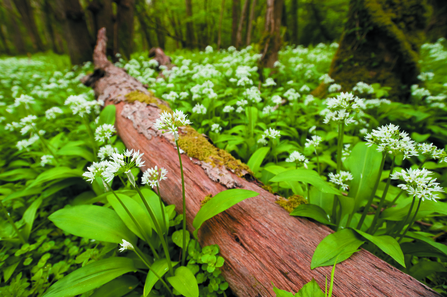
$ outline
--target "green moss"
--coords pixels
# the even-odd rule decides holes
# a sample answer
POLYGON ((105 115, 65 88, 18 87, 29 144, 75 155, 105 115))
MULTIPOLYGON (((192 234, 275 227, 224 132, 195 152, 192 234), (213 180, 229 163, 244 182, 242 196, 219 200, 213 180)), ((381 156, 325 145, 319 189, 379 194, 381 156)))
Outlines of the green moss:
POLYGON ((247 172, 253 175, 250 169, 247 165, 236 159, 230 154, 224 150, 217 148, 210 143, 206 138, 191 127, 186 127, 182 129, 183 133, 180 134, 178 142, 181 149, 184 150, 189 157, 195 158, 201 161, 207 162, 213 165, 213 167, 218 166, 224 166, 239 176, 243 176, 247 172))
POLYGON ((281 197, 276 201, 275 202, 283 208, 290 213, 297 207, 302 204, 307 204, 307 200, 302 197, 303 196, 297 195, 293 195, 287 198, 281 197))
POLYGON ((143 93, 139 91, 134 91, 125 95, 126 99, 129 103, 131 103, 135 101, 139 101, 144 103, 149 104, 153 103, 154 104, 162 110, 164 111, 171 112, 172 110, 167 106, 163 104, 160 104, 156 97, 154 97, 152 93, 146 94, 143 93))
POLYGON ((208 194, 208 195, 204 197, 204 198, 201 202, 201 206, 202 208, 204 204, 205 205, 208 201, 212 199, 212 194, 208 194))
POLYGON ((273 189, 271 185, 262 185, 261 188, 271 193, 271 194, 275 194, 274 193, 273 189))

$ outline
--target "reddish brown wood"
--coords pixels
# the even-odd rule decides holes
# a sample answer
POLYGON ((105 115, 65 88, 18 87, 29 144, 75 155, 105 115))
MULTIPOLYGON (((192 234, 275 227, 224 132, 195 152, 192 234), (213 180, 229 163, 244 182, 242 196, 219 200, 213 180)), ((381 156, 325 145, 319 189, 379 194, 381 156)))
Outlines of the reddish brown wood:
MULTIPOLYGON (((245 200, 206 222, 199 232, 199 240, 202 245, 218 244, 225 261, 222 271, 233 292, 239 296, 275 296, 272 290, 272 282, 280 289, 296 292, 314 277, 323 289, 326 276, 330 276, 331 267, 322 267, 310 271, 310 264, 313 253, 319 242, 332 231, 325 226, 304 219, 292 217, 275 203, 275 196, 253 183, 220 168, 223 174, 222 179, 228 178, 240 187, 258 192, 259 196, 245 200)), ((94 84, 95 91, 99 96, 99 100, 106 100, 106 104, 116 104, 117 110, 116 124, 118 133, 128 148, 143 151, 145 164, 150 167, 157 165, 168 169, 168 180, 161 182, 161 196, 166 203, 176 205, 176 212, 181 213, 182 202, 180 173, 178 157, 170 136, 161 133, 154 128, 154 122, 159 116, 160 110, 154 105, 147 105, 137 101, 131 104, 124 101, 124 95, 135 90, 148 94, 139 82, 111 63, 106 63, 98 51, 106 49, 105 44, 100 42, 96 48, 94 62, 97 67, 104 67, 105 75, 94 84)), ((415 279, 384 262, 365 250, 361 250, 349 259, 336 266, 334 296, 440 296, 415 279)), ((204 164, 182 154, 185 177, 187 229, 193 231, 192 221, 199 210, 201 200, 208 194, 215 195, 227 188, 220 183, 212 181, 203 168, 204 164)))

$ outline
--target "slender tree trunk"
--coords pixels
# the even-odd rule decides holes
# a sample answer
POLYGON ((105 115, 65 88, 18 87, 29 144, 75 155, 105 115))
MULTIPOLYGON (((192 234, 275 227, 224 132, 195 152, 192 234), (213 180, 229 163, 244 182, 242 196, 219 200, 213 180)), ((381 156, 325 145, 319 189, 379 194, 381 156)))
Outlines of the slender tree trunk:
POLYGON ((292 29, 291 36, 291 42, 296 45, 300 44, 299 43, 299 39, 298 24, 299 23, 298 16, 298 0, 291 0, 291 31, 292 29))
POLYGON ((105 27, 108 40, 107 47, 107 55, 113 56, 114 52, 114 34, 113 17, 113 13, 112 0, 92 0, 88 6, 88 8, 91 12, 93 16, 93 31, 95 36, 100 28, 105 27))
POLYGON ((251 7, 249 19, 248 23, 247 34, 246 44, 249 45, 250 45, 251 41, 251 39, 253 23, 255 16, 255 12, 257 0, 253 0, 251 7))
POLYGON ((42 4, 43 16, 43 20, 45 24, 46 30, 50 38, 51 46, 53 52, 57 54, 62 54, 63 52, 63 48, 59 46, 59 45, 56 38, 56 34, 55 30, 53 26, 56 21, 55 21, 53 9, 49 0, 44 0, 42 4))
POLYGON ((186 15, 187 19, 186 24, 186 35, 187 47, 189 48, 193 48, 195 43, 194 32, 194 27, 192 19, 193 14, 192 7, 192 0, 185 0, 186 10, 186 15))
POLYGON ((241 46, 242 40, 242 32, 243 26, 245 22, 250 0, 246 0, 243 7, 237 32, 236 45, 235 45, 237 48, 241 46))
POLYGON ((14 0, 14 3, 17 9, 21 16, 23 25, 25 26, 32 41, 34 47, 39 51, 44 51, 45 47, 39 34, 37 29, 37 25, 35 19, 32 8, 30 4, 29 0, 14 0))
MULTIPOLYGON (((219 51, 221 44, 221 36, 222 22, 225 9, 225 0, 222 0, 221 4, 221 8, 219 21, 218 32, 217 48, 219 51)), ((255 1, 257 0, 253 0, 255 1)))
POLYGON ((2 41, 4 49, 6 54, 10 55, 12 54, 11 50, 8 45, 8 41, 7 40, 6 35, 3 30, 4 26, 6 30, 7 33, 7 25, 5 12, 4 7, 2 7, 1 8, 2 4, 1 0, 0 1, 0 19, 3 21, 1 22, 0 23, 0 38, 2 41))
POLYGON ((117 27, 118 49, 121 55, 127 59, 131 59, 130 58, 133 48, 134 24, 134 16, 135 0, 119 0, 117 3, 117 27))
POLYGON ((149 16, 147 11, 146 4, 144 0, 136 0, 135 12, 140 23, 141 28, 149 49, 156 46, 155 45, 151 35, 149 23, 149 16))
POLYGON ((282 26, 286 28, 285 37, 285 41, 290 42, 290 29, 288 25, 287 13, 287 9, 285 1, 284 2, 282 8, 281 25, 282 26))
POLYGON ((3 31, 2 25, 0 23, 0 38, 3 45, 4 50, 6 54, 10 55, 11 54, 11 50, 10 50, 8 45, 7 42, 5 35, 3 31))
POLYGON ((328 41, 333 41, 333 38, 327 30, 325 26, 323 24, 323 19, 320 14, 319 10, 318 10, 314 1, 313 0, 309 2, 308 3, 308 4, 310 7, 315 18, 316 22, 317 25, 320 31, 324 38, 328 41))
POLYGON ((157 2, 156 0, 152 0, 152 6, 154 11, 152 17, 154 18, 155 22, 155 26, 158 43, 158 47, 162 48, 163 50, 165 47, 165 35, 163 34, 163 30, 164 26, 163 25, 162 20, 159 16, 160 13, 157 9, 157 2))
POLYGON ((26 52, 25 43, 23 38, 23 34, 21 32, 20 27, 17 21, 16 15, 13 8, 11 3, 10 0, 3 0, 5 7, 9 14, 9 21, 11 28, 12 26, 13 43, 17 53, 21 55, 25 54, 26 52))
POLYGON ((261 42, 262 54, 260 62, 261 68, 263 67, 272 68, 274 64, 278 59, 278 53, 281 46, 281 37, 280 33, 282 9, 284 0, 267 0, 266 20, 265 27, 265 31, 262 38, 261 42))
POLYGON ((240 0, 233 0, 232 3, 232 35, 231 39, 232 41, 232 45, 235 46, 237 45, 237 33, 240 15, 240 0))

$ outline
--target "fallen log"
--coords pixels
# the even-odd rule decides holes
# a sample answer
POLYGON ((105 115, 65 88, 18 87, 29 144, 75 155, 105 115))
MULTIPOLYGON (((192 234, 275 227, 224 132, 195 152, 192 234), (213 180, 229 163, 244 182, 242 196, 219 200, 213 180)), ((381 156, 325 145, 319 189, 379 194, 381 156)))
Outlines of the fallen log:
MULTIPOLYGON (((283 209, 275 203, 275 196, 263 189, 253 180, 243 178, 248 172, 245 166, 221 152, 208 158, 216 166, 188 155, 194 151, 191 147, 195 145, 205 145, 206 140, 192 128, 182 129, 181 138, 192 140, 183 147, 187 154, 182 155, 185 176, 186 204, 186 219, 188 231, 193 231, 192 221, 199 210, 203 198, 209 194, 214 195, 229 188, 237 187, 259 192, 259 196, 245 200, 206 222, 201 228, 198 234, 200 245, 218 244, 225 261, 222 272, 234 293, 238 296, 275 296, 272 287, 272 283, 280 289, 296 292, 314 277, 323 289, 326 276, 330 275, 331 267, 321 267, 311 270, 310 265, 311 259, 316 247, 322 239, 333 231, 323 225, 301 218, 292 217, 283 209)), ((166 203, 175 205, 178 213, 182 213, 182 202, 180 172, 177 154, 171 134, 163 134, 154 127, 155 120, 159 117, 161 110, 167 107, 166 103, 154 97, 135 79, 108 61, 105 55, 106 45, 105 28, 98 32, 98 43, 94 52, 94 63, 98 74, 96 78, 91 76, 85 79, 92 85, 99 100, 104 100, 106 104, 115 104, 117 109, 116 126, 119 135, 128 148, 145 153, 143 158, 147 167, 159 166, 168 169, 168 179, 160 184, 162 198, 166 203), (128 102, 136 93, 145 103, 136 100, 132 103, 128 102)), ((347 260, 337 265, 335 276, 333 296, 438 296, 440 295, 415 279, 376 257, 367 251, 362 249, 347 260)))

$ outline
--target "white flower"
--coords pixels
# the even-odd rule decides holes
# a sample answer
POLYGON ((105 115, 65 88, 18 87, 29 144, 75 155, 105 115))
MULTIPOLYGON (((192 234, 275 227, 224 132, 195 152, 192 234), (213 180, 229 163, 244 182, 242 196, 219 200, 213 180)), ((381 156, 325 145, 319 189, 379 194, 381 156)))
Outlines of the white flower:
POLYGON ((415 143, 408 135, 409 134, 403 131, 401 133, 398 126, 391 124, 387 126, 382 126, 377 129, 372 130, 372 132, 366 135, 365 140, 368 142, 367 145, 378 144, 378 151, 382 152, 386 152, 390 154, 396 155, 399 153, 403 153, 404 159, 408 158, 412 156, 417 156, 418 154, 415 143))
POLYGON ((272 139, 276 139, 278 137, 279 139, 280 135, 280 131, 276 130, 272 128, 270 128, 264 131, 265 138, 266 137, 268 137, 272 139))
POLYGON ((222 129, 222 127, 218 124, 213 124, 211 127, 211 131, 216 132, 214 133, 219 133, 222 129))
POLYGON ((262 99, 260 95, 261 94, 259 90, 255 87, 254 86, 244 91, 243 95, 249 100, 254 103, 258 103, 262 101, 262 99))
POLYGON ((290 89, 285 93, 284 92, 284 97, 288 99, 289 101, 293 101, 299 99, 301 95, 297 92, 296 91, 296 90, 292 88, 290 89))
POLYGON ((271 86, 275 86, 276 84, 276 82, 271 78, 267 78, 264 84, 262 85, 265 87, 271 86))
POLYGON ((355 112, 359 112, 360 110, 365 108, 364 100, 360 99, 356 97, 351 93, 342 93, 335 98, 329 98, 326 100, 327 110, 322 111, 325 115, 324 123, 327 124, 332 121, 337 122, 343 122, 346 124, 350 124, 355 122, 352 116, 351 118, 351 113, 355 112))
POLYGON ((312 147, 310 146, 317 148, 321 142, 322 140, 322 138, 320 136, 314 135, 311 138, 313 139, 306 139, 305 147, 312 147))
POLYGON ((186 99, 189 95, 189 93, 187 92, 181 92, 179 95, 181 99, 186 99))
POLYGON ((133 245, 129 242, 123 239, 122 238, 122 243, 120 243, 121 248, 118 249, 120 250, 118 251, 123 252, 128 249, 132 250, 134 249, 133 245))
POLYGON ((328 174, 330 180, 329 181, 335 184, 340 186, 343 190, 347 190, 348 189, 348 185, 344 183, 347 181, 353 180, 353 177, 351 173, 346 171, 339 171, 341 172, 336 174, 330 173, 328 174))
POLYGON ((244 86, 253 85, 253 81, 246 76, 243 76, 245 77, 240 78, 238 82, 237 81, 237 86, 244 86))
POLYGON ((229 106, 225 106, 223 109, 223 112, 228 113, 232 111, 234 111, 234 107, 230 105, 227 105, 229 106))
POLYGON ((232 52, 236 51, 236 48, 234 46, 230 46, 229 48, 228 46, 228 52, 232 52))
POLYGON ((278 105, 280 105, 282 102, 282 98, 280 96, 276 95, 272 97, 273 104, 274 103, 278 105))
POLYGON ((36 134, 27 139, 19 141, 18 141, 16 145, 19 151, 20 151, 27 148, 36 142, 39 138, 40 137, 36 134))
POLYGON ((430 72, 423 72, 419 74, 417 78, 422 81, 429 81, 433 79, 434 75, 434 73, 430 72))
POLYGON ((297 167, 304 166, 306 169, 307 167, 308 159, 303 155, 296 151, 295 151, 290 154, 289 158, 286 159, 286 162, 290 162, 291 163, 295 162, 297 167))
POLYGON ((52 155, 43 155, 41 158, 41 166, 44 167, 45 165, 50 163, 54 158, 52 155))
POLYGON ((99 113, 100 106, 104 103, 102 103, 98 101, 87 101, 84 96, 80 95, 71 95, 66 99, 65 104, 65 105, 69 105, 74 115, 78 114, 82 117, 87 114, 90 114, 93 108, 96 113, 99 113))
POLYGON ((264 133, 258 141, 256 141, 260 144, 265 145, 269 142, 265 139, 265 137, 264 133))
POLYGON ((162 168, 158 169, 156 165, 154 168, 150 168, 143 173, 142 180, 142 184, 148 184, 152 187, 157 187, 155 186, 159 185, 159 181, 164 180, 168 179, 167 178, 166 176, 168 172, 165 168, 162 168))
POLYGON ((238 101, 237 100, 236 105, 243 107, 247 105, 248 103, 248 101, 243 99, 242 99, 238 101))
POLYGON ((19 96, 21 97, 15 98, 15 101, 14 106, 17 107, 21 105, 23 103, 28 110, 30 104, 34 104, 35 102, 34 98, 28 95, 21 94, 23 95, 19 96))
POLYGON ((193 113, 200 114, 206 114, 207 110, 207 109, 204 105, 200 104, 196 104, 192 110, 193 113))
POLYGON ((246 110, 242 107, 240 106, 239 106, 236 110, 237 113, 241 113, 242 112, 246 110))
POLYGON ((337 92, 341 90, 341 86, 338 84, 331 84, 328 88, 329 93, 332 93, 337 92))
POLYGON ((179 99, 179 95, 176 92, 172 91, 168 94, 166 94, 162 95, 162 98, 166 100, 168 100, 175 101, 178 97, 179 99))
POLYGON ((118 149, 113 147, 110 145, 105 145, 99 149, 98 156, 101 160, 103 160, 111 156, 112 156, 113 153, 118 153, 118 149))
POLYGON ((116 175, 123 173, 129 172, 132 168, 144 166, 143 165, 145 162, 141 160, 143 153, 140 154, 139 151, 129 150, 128 149, 122 154, 117 153, 113 153, 111 157, 111 161, 108 162, 107 167, 102 173, 102 177, 104 178, 107 183, 111 182, 116 175))
POLYGON ((439 183, 436 183, 436 178, 427 177, 433 173, 424 168, 422 169, 413 169, 409 168, 411 169, 403 170, 400 172, 396 172, 391 175, 391 179, 403 179, 407 184, 399 184, 398 187, 407 192, 411 196, 424 200, 426 199, 435 201, 438 196, 435 192, 444 192, 443 188, 439 186, 439 183))
POLYGON ((21 134, 24 135, 34 128, 35 128, 36 125, 35 122, 37 119, 38 118, 34 115, 29 115, 29 116, 22 118, 19 123, 15 123, 13 122, 10 127, 17 127, 22 128, 21 130, 21 134))
POLYGON ((300 89, 299 91, 303 93, 304 92, 309 92, 310 90, 310 89, 307 85, 303 85, 300 89))
POLYGON ((263 110, 264 115, 265 114, 269 114, 274 112, 275 110, 273 106, 265 106, 263 110))
POLYGON ((444 149, 439 149, 432 143, 420 143, 418 144, 417 145, 417 149, 420 154, 423 155, 428 158, 435 159, 439 159, 443 157, 445 157, 446 153, 445 153, 444 149))
POLYGON ((104 124, 96 128, 95 135, 95 140, 99 142, 105 142, 111 138, 112 134, 116 132, 116 131, 113 125, 109 124, 104 124))
POLYGON ((361 94, 365 94, 363 93, 369 94, 373 94, 374 92, 374 88, 367 84, 363 82, 358 82, 354 88, 351 90, 359 92, 361 94))
POLYGON ((205 48, 205 52, 208 53, 208 54, 213 52, 213 47, 209 45, 205 48))
POLYGON ((108 169, 107 168, 110 162, 104 161, 100 162, 93 162, 91 166, 86 168, 89 169, 83 175, 87 180, 88 181, 92 183, 96 178, 97 177, 101 177, 104 171, 108 169))
POLYGON ((329 75, 330 74, 326 74, 322 75, 319 79, 319 81, 325 83, 323 84, 328 84, 334 82, 334 78, 333 80, 329 75))
POLYGON ((412 85, 411 88, 412 92, 412 96, 418 99, 422 99, 422 98, 427 96, 431 96, 431 95, 430 91, 425 89, 426 88, 419 88, 418 85, 412 85))
POLYGON ((182 126, 188 125, 192 123, 187 119, 185 114, 181 111, 177 110, 173 112, 175 113, 169 113, 165 111, 164 111, 160 114, 160 118, 155 121, 154 127, 158 130, 169 130, 166 132, 174 134, 175 140, 178 140, 178 128, 182 126))
POLYGON ((46 118, 49 119, 54 119, 56 118, 56 114, 61 114, 64 112, 60 108, 55 106, 45 111, 46 118))

